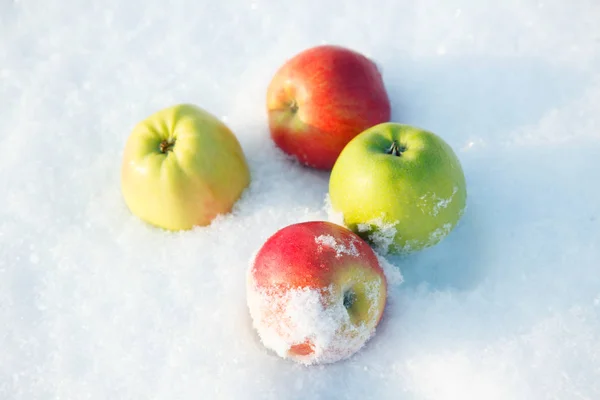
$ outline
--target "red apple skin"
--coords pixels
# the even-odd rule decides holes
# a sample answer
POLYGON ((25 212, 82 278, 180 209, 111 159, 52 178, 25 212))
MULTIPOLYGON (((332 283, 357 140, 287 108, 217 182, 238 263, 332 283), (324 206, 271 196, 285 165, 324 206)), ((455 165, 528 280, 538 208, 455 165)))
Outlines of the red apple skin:
POLYGON ((272 288, 279 287, 283 289, 304 287, 309 288, 320 288, 325 287, 335 280, 333 276, 349 263, 356 263, 356 258, 347 254, 338 255, 332 247, 325 247, 321 249, 317 258, 316 253, 315 236, 328 235, 353 243, 361 256, 361 262, 384 279, 384 273, 372 248, 360 237, 345 227, 326 221, 309 221, 290 225, 278 231, 265 242, 254 259, 253 277, 259 285, 272 288))
POLYGON ((331 45, 324 45, 308 49, 298 54, 286 62, 275 74, 267 90, 267 106, 270 134, 276 145, 304 165, 318 169, 330 170, 342 150, 349 141, 361 132, 370 127, 383 122, 389 122, 391 115, 390 101, 379 70, 374 62, 360 53, 343 47, 331 45))
MULTIPOLYGON (((363 295, 361 300, 362 304, 356 304, 355 324, 365 323, 373 329, 381 320, 385 306, 387 293, 387 281, 378 259, 372 248, 356 234, 345 227, 326 221, 309 221, 290 225, 276 232, 264 243, 255 256, 249 270, 250 291, 263 291, 271 294, 275 302, 277 297, 283 297, 291 290, 303 288, 322 290, 334 286, 334 302, 340 299, 339 290, 375 281, 381 283, 379 292, 374 299, 367 300, 363 295), (336 243, 352 250, 341 252, 332 247, 319 244, 317 238, 327 237, 335 239, 336 243)), ((285 356, 307 364, 314 363, 314 345, 307 339, 290 345, 285 356)), ((286 316, 273 316, 281 311, 278 307, 263 314, 266 320, 275 318, 287 330, 286 316)), ((351 355, 356 349, 351 349, 344 354, 335 355, 324 362, 333 362, 351 355)), ((332 299, 325 296, 321 301, 328 304, 332 299)))

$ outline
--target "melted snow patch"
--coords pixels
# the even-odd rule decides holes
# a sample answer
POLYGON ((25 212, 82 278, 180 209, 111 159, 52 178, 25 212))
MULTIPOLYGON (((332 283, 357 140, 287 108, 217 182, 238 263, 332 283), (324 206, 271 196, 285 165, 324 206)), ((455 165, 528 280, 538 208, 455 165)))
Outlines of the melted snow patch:
POLYGON ((351 240, 346 243, 341 240, 337 240, 331 235, 320 235, 315 238, 315 242, 320 246, 324 246, 329 247, 335 250, 337 259, 343 255, 347 255, 357 257, 361 254, 360 253, 355 245, 356 240, 351 240))
POLYGON ((446 223, 432 232, 431 232, 429 236, 426 244, 430 246, 435 244, 440 241, 446 236, 449 234, 452 228, 452 224, 448 223, 446 223))
POLYGON ((417 204, 423 213, 428 214, 433 216, 437 216, 441 210, 447 208, 452 201, 454 197, 458 191, 458 187, 454 186, 451 195, 447 198, 443 198, 439 196, 434 192, 430 192, 420 196, 417 204))
MULTIPOLYGON (((374 335, 377 322, 377 312, 372 312, 373 319, 357 324, 353 324, 343 302, 343 293, 335 294, 332 286, 322 289, 300 288, 281 290, 273 288, 260 288, 249 273, 247 288, 247 303, 253 323, 263 345, 285 359, 290 359, 306 365, 332 363, 349 357, 361 349, 366 342, 374 335), (310 343, 311 353, 303 356, 290 351, 294 346, 310 343)), ((372 308, 377 307, 383 280, 368 283, 366 296, 369 300, 372 308)))
POLYGON ((423 240, 419 240, 415 239, 406 241, 404 245, 400 248, 401 252, 408 253, 412 252, 416 250, 423 249, 434 245, 441 241, 444 237, 448 235, 452 229, 452 224, 446 223, 436 229, 429 234, 427 238, 423 240))
POLYGON ((458 191, 458 188, 455 186, 452 193, 449 198, 443 199, 439 199, 435 204, 433 210, 433 215, 436 216, 442 208, 443 209, 444 209, 448 207, 448 206, 452 201, 454 197, 458 191))

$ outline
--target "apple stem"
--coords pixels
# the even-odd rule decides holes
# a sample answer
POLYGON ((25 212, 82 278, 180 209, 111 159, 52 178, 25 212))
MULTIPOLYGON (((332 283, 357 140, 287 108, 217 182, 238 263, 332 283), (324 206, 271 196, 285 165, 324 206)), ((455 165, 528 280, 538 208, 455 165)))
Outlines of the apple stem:
POLYGON ((162 153, 166 153, 173 150, 174 144, 175 143, 173 139, 168 139, 170 140, 164 140, 160 143, 159 148, 160 152, 162 153))
POLYGON ((298 109, 298 105, 296 101, 294 100, 293 99, 289 105, 291 113, 296 113, 296 112, 298 109))
POLYGON ((401 156, 402 152, 403 152, 407 149, 405 147, 401 145, 395 140, 392 143, 391 147, 388 149, 387 154, 390 154, 396 156, 401 156))

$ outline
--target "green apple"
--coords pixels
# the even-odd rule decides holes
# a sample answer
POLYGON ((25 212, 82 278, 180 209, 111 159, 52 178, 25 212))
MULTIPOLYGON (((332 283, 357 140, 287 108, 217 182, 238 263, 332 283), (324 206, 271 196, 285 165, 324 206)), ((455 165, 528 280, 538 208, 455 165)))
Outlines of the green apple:
POLYGON ((209 225, 217 215, 229 213, 250 182, 250 173, 244 153, 235 135, 225 124, 205 110, 190 104, 178 104, 155 113, 135 126, 126 143, 123 155, 121 173, 121 186, 124 199, 131 212, 151 225, 174 231, 209 225))
POLYGON ((329 185, 329 197, 332 215, 342 219, 344 224, 384 253, 399 254, 420 250, 437 244, 453 230, 464 213, 467 196, 465 177, 458 158, 452 148, 441 138, 432 132, 409 125, 390 122, 376 125, 362 132, 347 144, 336 161, 331 173, 329 185))

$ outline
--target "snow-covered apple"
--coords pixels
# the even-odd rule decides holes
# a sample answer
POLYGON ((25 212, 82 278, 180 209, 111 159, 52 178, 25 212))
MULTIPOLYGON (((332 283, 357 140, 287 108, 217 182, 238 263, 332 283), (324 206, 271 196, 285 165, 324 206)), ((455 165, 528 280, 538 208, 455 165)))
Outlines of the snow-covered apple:
POLYGON ((121 179, 122 194, 131 212, 148 223, 167 230, 185 230, 210 224, 216 216, 230 212, 234 205, 250 182, 250 173, 244 153, 234 133, 223 123, 209 112, 191 104, 179 104, 158 111, 136 125, 127 140, 122 158, 121 179))
POLYGON ((466 205, 467 194, 465 177, 460 162, 452 148, 438 135, 417 127, 391 122, 377 125, 366 130, 353 139, 343 150, 331 172, 329 186, 329 199, 331 207, 331 220, 345 225, 383 252, 396 253, 407 253, 435 245, 450 233, 463 215, 466 205))
POLYGON ((389 121, 391 113, 390 102, 379 70, 373 61, 360 53, 343 47, 331 45, 321 45, 302 51, 283 64, 276 72, 267 90, 267 105, 269 126, 272 139, 279 148, 305 165, 319 169, 330 170, 341 151, 351 139, 364 130, 376 124, 389 121))
POLYGON ((247 303, 253 322, 263 344, 280 356, 306 365, 337 362, 356 353, 373 335, 386 305, 387 283, 379 258, 365 241, 345 227, 326 221, 309 221, 286 226, 268 238, 253 258, 247 273, 247 303))

